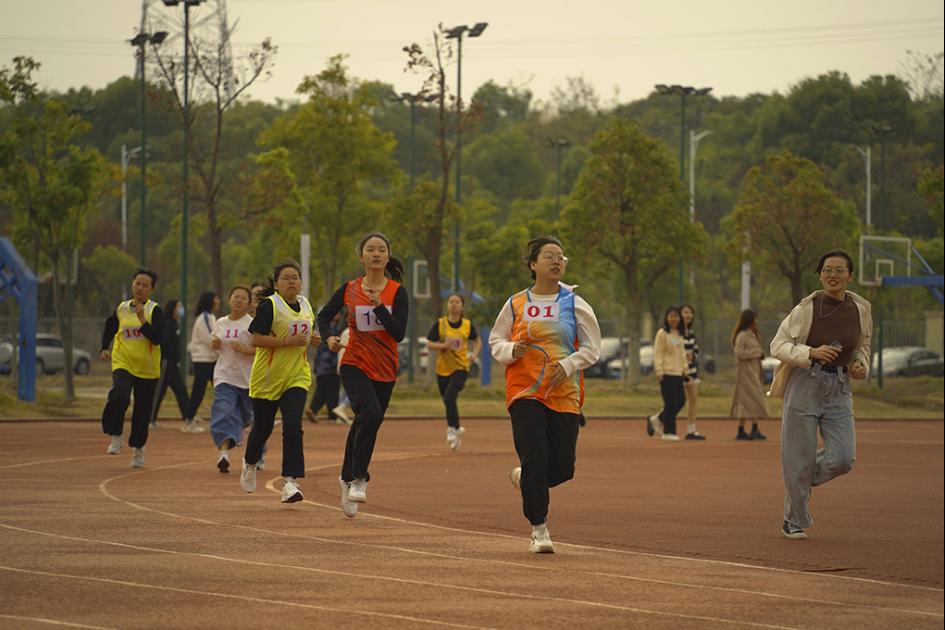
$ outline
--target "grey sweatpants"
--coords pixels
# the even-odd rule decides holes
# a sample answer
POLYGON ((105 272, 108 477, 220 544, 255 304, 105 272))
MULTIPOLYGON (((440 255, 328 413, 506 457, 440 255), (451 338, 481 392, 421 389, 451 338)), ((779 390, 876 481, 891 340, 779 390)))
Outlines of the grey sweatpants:
POLYGON ((848 373, 825 373, 818 364, 808 369, 794 368, 786 385, 782 416, 781 437, 781 454, 783 478, 785 486, 784 520, 802 528, 809 528, 814 522, 807 507, 812 489, 850 471, 855 460, 855 427, 848 373), (825 448, 817 450, 817 431, 819 427, 825 448))

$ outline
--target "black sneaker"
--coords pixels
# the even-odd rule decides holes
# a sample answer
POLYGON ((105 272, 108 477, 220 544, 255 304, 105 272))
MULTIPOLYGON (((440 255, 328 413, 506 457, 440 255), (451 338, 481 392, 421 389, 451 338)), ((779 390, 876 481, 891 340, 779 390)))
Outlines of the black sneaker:
POLYGON ((217 466, 219 472, 225 474, 229 473, 230 463, 228 458, 222 456, 218 459, 217 466))
POLYGON ((789 539, 796 539, 800 540, 809 538, 803 529, 785 520, 783 523, 781 530, 783 536, 789 539))
POLYGON ((749 435, 749 439, 754 440, 767 440, 766 436, 760 432, 757 428, 754 428, 749 435))
POLYGON ((735 439, 738 441, 749 441, 753 439, 751 434, 745 432, 744 429, 740 428, 737 434, 735 439))
POLYGON ((702 433, 697 432, 686 433, 685 440, 706 440, 706 438, 702 433))

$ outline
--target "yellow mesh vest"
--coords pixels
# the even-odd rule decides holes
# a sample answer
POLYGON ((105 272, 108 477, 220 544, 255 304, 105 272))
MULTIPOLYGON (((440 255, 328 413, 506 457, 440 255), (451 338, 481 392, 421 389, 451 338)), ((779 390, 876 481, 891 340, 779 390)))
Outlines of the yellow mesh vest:
POLYGON ((441 376, 448 376, 458 370, 469 371, 468 341, 471 330, 471 321, 462 318, 460 328, 454 328, 449 325, 448 318, 443 317, 438 320, 439 328, 440 342, 447 343, 449 347, 445 350, 438 353, 436 368, 436 373, 441 376))
MULTIPOLYGON (((120 303, 116 310, 119 323, 119 328, 114 339, 111 362, 113 371, 121 369, 127 371, 134 376, 146 379, 157 379, 160 375, 161 349, 159 345, 153 343, 141 333, 141 323, 137 316, 133 305, 135 301, 131 300, 120 303)), ((146 322, 151 323, 153 310, 157 306, 156 302, 149 300, 144 307, 146 322)))
MULTIPOLYGON (((307 357, 308 345, 265 348, 257 348, 252 368, 249 393, 250 397, 277 401, 287 389, 298 387, 308 390, 311 385, 311 372, 307 357)), ((299 314, 292 310, 281 296, 274 294, 267 298, 273 303, 273 321, 271 331, 272 335, 278 338, 304 336, 308 342, 311 337, 315 321, 314 312, 308 300, 302 296, 297 297, 301 308, 299 314)))

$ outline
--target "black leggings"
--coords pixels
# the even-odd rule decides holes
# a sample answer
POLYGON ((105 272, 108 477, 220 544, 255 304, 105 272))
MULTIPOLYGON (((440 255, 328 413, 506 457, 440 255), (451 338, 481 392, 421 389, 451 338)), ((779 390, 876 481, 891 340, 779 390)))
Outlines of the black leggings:
POLYGON ((276 412, 281 408, 283 421, 282 426, 283 450, 282 475, 286 477, 303 478, 305 474, 303 442, 302 418, 308 391, 300 387, 294 387, 285 391, 279 400, 251 398, 254 412, 253 426, 247 441, 244 457, 247 464, 255 465, 262 456, 267 441, 273 430, 276 412))
POLYGON ((124 417, 131 400, 132 391, 134 394, 134 403, 131 421, 131 431, 128 441, 129 447, 144 448, 148 438, 148 428, 154 393, 158 379, 146 379, 135 376, 123 369, 112 371, 113 385, 109 392, 102 416, 102 425, 103 433, 113 436, 119 436, 123 434, 124 417))
POLYGON ((185 417, 186 420, 194 420, 204 397, 208 383, 212 383, 215 363, 193 362, 194 376, 187 415, 185 417))
POLYGON ((176 362, 162 360, 161 367, 161 376, 154 402, 151 418, 152 421, 156 420, 159 414, 160 407, 169 386, 175 395, 182 420, 187 418, 188 398, 186 387, 178 366, 176 362))
POLYGON ((320 375, 316 375, 316 387, 310 405, 310 409, 312 413, 317 414, 321 407, 325 405, 330 419, 336 419, 333 409, 339 405, 339 398, 340 376, 335 373, 330 374, 320 375))
POLYGON ((669 434, 676 434, 676 419, 677 415, 684 405, 686 401, 683 380, 682 376, 668 375, 664 375, 660 381, 660 388, 663 401, 663 409, 659 416, 663 426, 663 432, 669 434))
POLYGON ((468 372, 464 370, 458 370, 447 376, 437 375, 439 390, 445 406, 448 426, 454 428, 460 428, 460 423, 457 401, 459 393, 463 390, 467 379, 468 372))
POLYGON ((515 446, 522 468, 520 482, 524 515, 532 525, 540 525, 546 522, 549 506, 549 489, 573 478, 575 466, 577 437, 579 431, 578 414, 556 412, 536 400, 524 399, 513 403, 509 409, 515 446))
POLYGON ((341 380, 356 417, 349 429, 346 445, 341 477, 346 482, 358 479, 370 480, 368 469, 372 457, 378 431, 382 423, 396 382, 387 382, 373 381, 359 369, 350 365, 343 365, 340 370, 341 380))

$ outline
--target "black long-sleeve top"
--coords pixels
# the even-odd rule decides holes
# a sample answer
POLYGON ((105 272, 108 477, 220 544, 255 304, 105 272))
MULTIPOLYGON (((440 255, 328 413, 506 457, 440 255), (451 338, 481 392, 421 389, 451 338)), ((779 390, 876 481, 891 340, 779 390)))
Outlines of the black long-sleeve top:
MULTIPOLYGON (((151 322, 141 325, 141 331, 144 336, 155 345, 162 345, 162 332, 164 328, 164 318, 162 309, 159 305, 154 307, 151 316, 151 322)), ((119 328, 119 322, 116 309, 105 321, 102 337, 101 346, 101 350, 108 350, 119 328)))
MULTIPOLYGON (((400 342, 405 337, 408 317, 409 299, 405 289, 402 285, 397 288, 394 299, 393 312, 389 311, 383 304, 373 309, 374 314, 395 341, 400 342)), ((324 341, 331 335, 331 320, 345 305, 344 301, 345 293, 348 283, 344 282, 335 292, 329 300, 318 313, 316 321, 320 336, 324 341)))
POLYGON ((162 359, 172 363, 178 363, 180 359, 180 349, 179 326, 176 319, 169 317, 164 320, 161 342, 161 351, 162 359))

